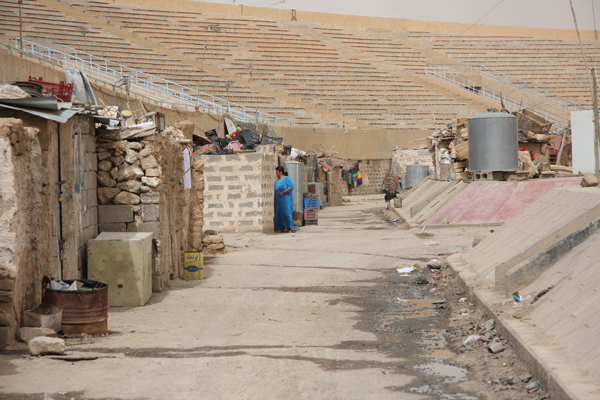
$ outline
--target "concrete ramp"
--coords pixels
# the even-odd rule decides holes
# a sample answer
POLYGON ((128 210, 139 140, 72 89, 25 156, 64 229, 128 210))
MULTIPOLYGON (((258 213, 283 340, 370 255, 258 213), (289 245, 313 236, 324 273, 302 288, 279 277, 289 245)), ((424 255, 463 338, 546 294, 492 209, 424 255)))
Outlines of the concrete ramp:
POLYGON ((598 309, 600 302, 600 238, 600 233, 595 233, 572 251, 520 292, 524 296, 534 296, 542 290, 550 287, 554 287, 535 303, 527 308, 527 312, 524 316, 528 318, 544 333, 549 336, 553 336, 561 345, 570 359, 587 371, 600 383, 600 347, 597 342, 600 337, 600 315, 598 309))
POLYGON ((562 239, 600 219, 600 189, 596 188, 567 187, 549 190, 525 209, 521 213, 501 227, 494 233, 463 255, 464 260, 479 276, 495 286, 497 290, 503 290, 505 286, 507 273, 513 268, 541 252, 545 251, 562 239))
POLYGON ((446 181, 436 180, 429 176, 403 196, 402 206, 400 209, 396 209, 407 221, 419 223, 416 219, 424 220, 423 214, 430 216, 434 212, 445 204, 450 199, 466 187, 466 183, 454 181, 446 181), (452 193, 449 197, 448 193, 452 193), (443 198, 443 201, 439 201, 443 198))
POLYGON ((580 178, 561 180, 557 179, 514 182, 476 182, 470 183, 468 188, 462 191, 426 221, 423 225, 437 225, 445 223, 452 224, 467 224, 500 223, 508 221, 513 218, 550 189, 564 187, 576 186, 580 185, 580 178))

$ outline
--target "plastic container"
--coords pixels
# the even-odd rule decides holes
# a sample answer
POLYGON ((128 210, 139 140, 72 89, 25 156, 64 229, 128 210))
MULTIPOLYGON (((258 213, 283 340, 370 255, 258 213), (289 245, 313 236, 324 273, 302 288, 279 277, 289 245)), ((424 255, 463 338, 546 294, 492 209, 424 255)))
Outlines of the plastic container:
POLYGON ((471 345, 478 341, 480 338, 480 336, 476 335, 471 335, 464 339, 463 341, 463 345, 466 346, 471 345))
POLYGON ((318 208, 314 208, 310 209, 306 208, 304 210, 304 219, 307 220, 314 220, 318 219, 318 208))
POLYGON ((203 252, 184 252, 184 280, 203 280, 203 252))
POLYGON ((307 197, 309 198, 304 198, 304 208, 307 209, 318 209, 319 207, 319 198, 317 197, 307 197))
POLYGON ((241 145, 239 141, 232 141, 228 144, 227 149, 234 150, 241 150, 241 145))

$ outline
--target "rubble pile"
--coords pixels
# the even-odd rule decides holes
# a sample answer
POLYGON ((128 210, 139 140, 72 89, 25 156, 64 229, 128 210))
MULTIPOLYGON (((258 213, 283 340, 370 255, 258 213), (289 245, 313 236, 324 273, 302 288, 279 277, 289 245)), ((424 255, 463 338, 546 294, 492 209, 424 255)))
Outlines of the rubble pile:
POLYGON ((203 246, 203 250, 205 255, 209 255, 224 254, 225 252, 225 246, 223 237, 219 235, 207 235, 202 238, 203 246))

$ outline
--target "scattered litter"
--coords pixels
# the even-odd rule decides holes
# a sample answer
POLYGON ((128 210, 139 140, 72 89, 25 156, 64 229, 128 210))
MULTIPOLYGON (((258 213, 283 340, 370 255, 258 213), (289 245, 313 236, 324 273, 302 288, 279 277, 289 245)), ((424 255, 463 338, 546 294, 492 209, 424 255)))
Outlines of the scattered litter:
POLYGON ((436 259, 432 259, 427 263, 427 267, 431 269, 435 269, 439 270, 440 269, 444 266, 444 262, 441 260, 436 259))
POLYGON ((473 344, 478 341, 479 341, 481 337, 477 335, 471 335, 469 336, 463 340, 463 344, 465 347, 469 345, 473 344))
POLYGON ((435 292, 436 290, 436 288, 432 288, 431 290, 430 288, 430 292, 435 292))
POLYGON ((408 302, 411 300, 403 299, 402 299, 398 297, 396 300, 400 303, 401 302, 408 302))
POLYGON ((55 399, 51 397, 46 393, 44 396, 44 400, 53 400, 55 399))
POLYGON ((524 306, 521 303, 513 302, 513 308, 515 308, 515 309, 524 306))
POLYGON ((254 288, 251 290, 256 291, 264 291, 264 289, 262 288, 254 288))
POLYGON ((414 282, 417 284, 427 284, 429 283, 427 279, 421 276, 417 276, 419 277, 416 277, 414 282))
POLYGON ((468 316, 468 313, 465 312, 460 315, 464 316, 468 316))
POLYGON ((433 302, 432 304, 436 305, 439 304, 443 304, 447 301, 444 299, 440 300, 438 300, 433 302))
POLYGON ((422 243, 426 246, 434 246, 439 245, 439 242, 429 241, 422 243))
POLYGON ((390 222, 395 223, 399 222, 398 221, 397 217, 396 219, 391 220, 390 222))
POLYGON ((551 286, 547 288, 542 290, 537 294, 536 295, 532 301, 531 304, 535 303, 538 299, 550 291, 553 287, 554 286, 551 286))
POLYGON ((467 298, 461 298, 460 297, 459 302, 462 303, 466 302, 467 298))
POLYGON ((526 383, 530 381, 533 377, 531 374, 527 374, 520 377, 518 378, 522 381, 520 382, 526 383))
POLYGON ((458 248, 471 248, 468 246, 455 246, 458 248))
POLYGON ((505 350, 505 346, 500 342, 498 341, 494 341, 496 342, 491 343, 488 348, 491 353, 495 354, 501 352, 505 350))
POLYGON ((70 286, 70 285, 62 281, 50 281, 46 286, 47 289, 56 290, 68 290, 70 286))
MULTIPOLYGON (((539 383, 537 381, 533 381, 525 385, 525 389, 529 390, 528 391, 528 392, 533 389, 537 390, 539 386, 539 383)), ((532 393, 531 391, 530 393, 532 393)))
POLYGON ((414 271, 414 268, 412 267, 406 267, 404 268, 399 268, 398 267, 397 272, 406 276, 410 273, 414 271))
POLYGON ((520 302, 523 300, 521 296, 518 292, 514 292, 512 295, 515 300, 515 301, 520 302))

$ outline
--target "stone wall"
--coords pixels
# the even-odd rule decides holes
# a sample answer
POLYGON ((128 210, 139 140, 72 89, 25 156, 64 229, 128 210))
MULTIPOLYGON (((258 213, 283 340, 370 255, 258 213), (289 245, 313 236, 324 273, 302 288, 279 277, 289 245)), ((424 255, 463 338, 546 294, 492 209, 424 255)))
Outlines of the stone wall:
POLYGON ((4 347, 13 341, 24 311, 35 307, 41 300, 41 286, 43 277, 60 273, 58 244, 54 208, 57 199, 55 186, 58 179, 55 163, 58 138, 56 134, 57 124, 22 113, 12 113, 19 116, 23 115, 26 120, 13 118, 0 119, 0 347, 4 347), (33 124, 39 127, 24 126, 33 124))
POLYGON ((109 232, 154 232, 155 266, 155 275, 153 281, 153 291, 161 291, 169 279, 176 277, 183 278, 183 252, 190 250, 202 251, 202 230, 203 220, 193 208, 202 207, 204 183, 202 177, 203 162, 191 159, 192 189, 184 189, 183 153, 187 136, 191 137, 194 127, 193 123, 183 123, 178 127, 168 127, 163 133, 138 140, 110 142, 98 145, 98 171, 99 230, 109 232))
POLYGON ((244 154, 195 156, 205 161, 204 174, 206 184, 206 189, 204 197, 204 219, 206 228, 221 231, 257 231, 272 232, 273 228, 274 178, 274 154, 246 153, 244 154))

